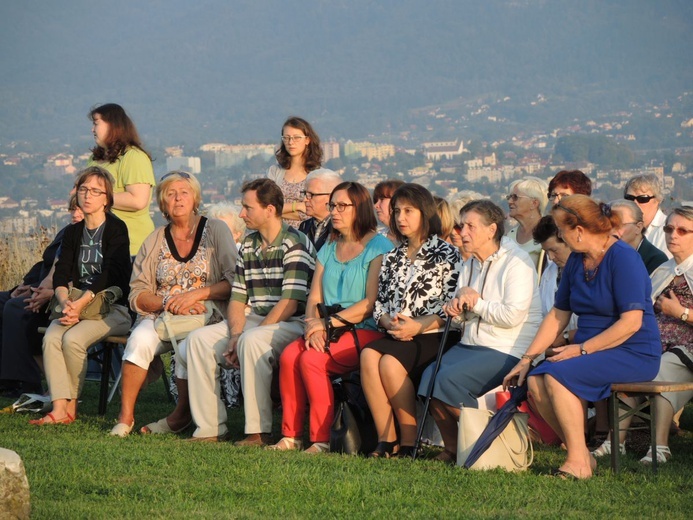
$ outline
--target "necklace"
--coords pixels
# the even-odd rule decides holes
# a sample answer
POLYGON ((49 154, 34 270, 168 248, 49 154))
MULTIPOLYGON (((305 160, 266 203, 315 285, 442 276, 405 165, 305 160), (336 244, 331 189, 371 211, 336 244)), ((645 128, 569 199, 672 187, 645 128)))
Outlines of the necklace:
POLYGON ((584 273, 585 281, 589 282, 595 279, 597 275, 602 259, 603 261, 604 254, 606 250, 606 246, 611 238, 610 235, 605 242, 599 254, 598 258, 595 262, 594 266, 591 270, 587 266, 587 257, 583 252, 583 259, 582 257, 584 273))
POLYGON ((89 246, 93 246, 94 244, 94 239, 96 235, 102 227, 104 225, 105 221, 104 221, 95 229, 90 233, 89 229, 86 228, 86 226, 85 226, 85 230, 89 238, 89 246))
POLYGON ((175 240, 184 241, 190 241, 196 229, 197 225, 198 222, 196 221, 189 233, 184 237, 182 238, 178 238, 174 236, 172 231, 171 230, 171 234, 175 240))

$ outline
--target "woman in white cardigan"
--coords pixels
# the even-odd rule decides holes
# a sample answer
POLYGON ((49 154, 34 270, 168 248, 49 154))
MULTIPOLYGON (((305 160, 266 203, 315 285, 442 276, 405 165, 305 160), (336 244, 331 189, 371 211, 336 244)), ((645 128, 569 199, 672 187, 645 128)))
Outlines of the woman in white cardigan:
MULTIPOLYGON (((504 216, 502 210, 489 200, 471 201, 462 208, 460 222, 463 247, 471 256, 464 262, 459 280, 459 289, 455 298, 445 306, 445 311, 462 323, 463 330, 461 342, 453 347, 443 356, 433 392, 431 408, 445 445, 445 450, 437 459, 448 462, 455 462, 456 454, 460 402, 464 406, 477 407, 477 398, 501 384, 503 378, 516 364, 533 338, 542 319, 540 298, 537 288, 537 273, 531 258, 514 241, 504 238, 504 216)), ((433 367, 429 366, 422 378, 419 388, 421 396, 427 392, 433 367)))

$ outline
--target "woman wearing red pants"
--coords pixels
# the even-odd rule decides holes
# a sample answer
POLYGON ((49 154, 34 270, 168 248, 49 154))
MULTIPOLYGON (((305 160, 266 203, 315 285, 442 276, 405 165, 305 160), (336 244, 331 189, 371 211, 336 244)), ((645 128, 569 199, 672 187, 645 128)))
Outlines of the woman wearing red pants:
POLYGON ((338 313, 338 318, 331 318, 331 326, 344 327, 339 318, 354 324, 360 347, 384 336, 377 331, 372 315, 377 293, 377 282, 383 254, 393 248, 391 241, 377 233, 373 206, 367 189, 358 183, 344 181, 332 191, 328 205, 333 231, 330 240, 320 249, 306 311, 306 324, 304 336, 287 346, 280 359, 280 388, 283 412, 282 429, 283 439, 269 448, 277 450, 301 450, 306 403, 310 403, 310 438, 312 445, 307 449, 307 453, 329 452, 329 432, 333 417, 334 401, 330 378, 356 370, 359 365, 359 352, 352 332, 343 334, 337 342, 328 343, 324 321, 318 314, 318 304, 340 305, 342 309, 338 313))

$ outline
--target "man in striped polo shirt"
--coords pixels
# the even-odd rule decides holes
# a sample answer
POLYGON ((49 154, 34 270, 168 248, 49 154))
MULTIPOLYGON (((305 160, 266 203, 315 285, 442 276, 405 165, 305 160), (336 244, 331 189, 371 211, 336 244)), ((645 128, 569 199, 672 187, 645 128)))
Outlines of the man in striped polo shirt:
POLYGON ((187 338, 187 364, 191 412, 197 428, 192 439, 203 441, 225 440, 228 436, 226 409, 220 399, 219 363, 227 367, 240 367, 244 402, 246 438, 236 444, 242 446, 260 446, 269 444, 272 427, 272 403, 270 392, 273 371, 284 348, 303 333, 303 319, 307 295, 315 265, 315 250, 307 236, 282 222, 283 196, 279 187, 270 179, 258 179, 244 184, 241 217, 249 229, 254 231, 243 240, 237 261, 228 314, 228 320, 193 331, 187 338), (246 316, 246 305, 250 305, 250 313, 246 316))

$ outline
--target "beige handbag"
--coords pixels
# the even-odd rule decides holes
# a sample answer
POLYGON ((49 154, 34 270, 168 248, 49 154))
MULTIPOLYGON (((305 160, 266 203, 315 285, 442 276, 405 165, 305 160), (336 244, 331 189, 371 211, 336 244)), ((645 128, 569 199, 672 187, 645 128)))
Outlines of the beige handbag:
MULTIPOLYGON (((524 471, 530 466, 533 460, 533 449, 529 435, 528 420, 530 415, 523 413, 515 413, 512 420, 470 469, 479 470, 502 468, 508 471, 524 471)), ((459 426, 457 458, 457 466, 463 466, 469 454, 493 415, 491 411, 465 407, 461 407, 459 426)))
POLYGON ((185 338, 191 332, 209 323, 213 313, 214 309, 212 302, 208 300, 204 302, 206 310, 204 314, 186 315, 175 315, 165 311, 154 321, 155 330, 162 341, 175 343, 185 338))
MULTIPOLYGON (((88 303, 80 313, 79 320, 101 320, 109 314, 112 305, 122 297, 123 293, 119 286, 112 286, 95 294, 94 298, 88 303)), ((50 312, 49 320, 60 319, 63 315, 63 308, 58 302, 57 298, 54 294, 46 312, 50 312)), ((69 289, 68 300, 75 301, 81 297, 85 292, 81 290, 73 287, 69 289)))

